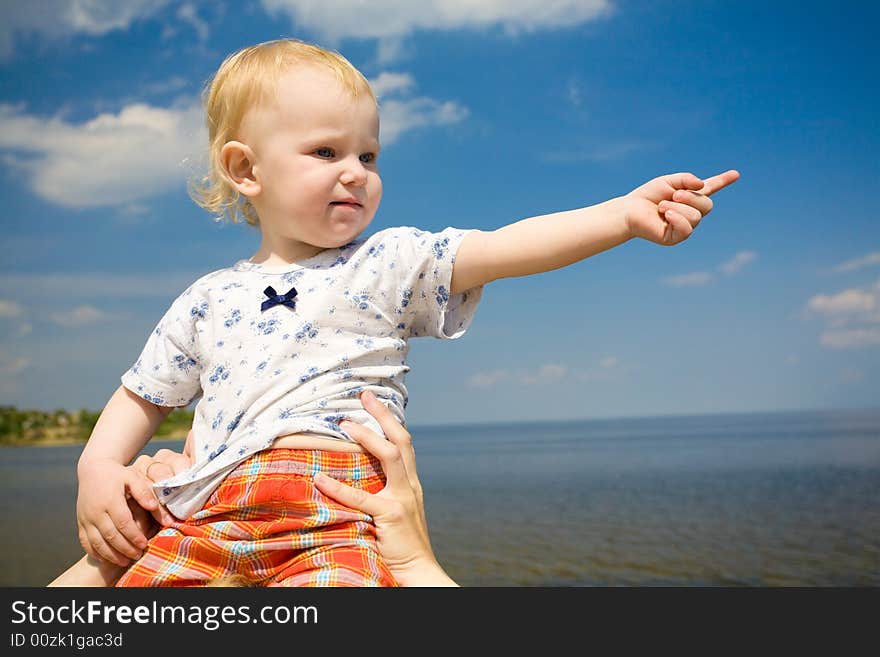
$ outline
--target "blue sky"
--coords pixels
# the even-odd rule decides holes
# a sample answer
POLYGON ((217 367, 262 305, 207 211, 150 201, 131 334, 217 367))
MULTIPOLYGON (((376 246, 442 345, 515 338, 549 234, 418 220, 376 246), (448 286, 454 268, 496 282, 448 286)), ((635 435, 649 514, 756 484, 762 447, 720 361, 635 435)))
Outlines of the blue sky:
POLYGON ((880 21, 877 3, 567 0, 509 0, 505 2, 268 0, 245 2, 74 1, 4 2, 0 41, 0 154, 7 183, 0 236, 0 403, 42 409, 102 407, 171 300, 194 279, 253 253, 258 235, 247 226, 214 224, 186 195, 186 180, 200 170, 204 136, 197 96, 224 56, 245 45, 290 35, 340 50, 373 81, 381 97, 384 199, 370 231, 400 224, 436 231, 448 225, 490 230, 522 218, 599 203, 661 174, 689 170, 703 177, 736 167, 742 180, 715 196, 715 209, 688 241, 671 249, 635 241, 560 271, 490 284, 470 332, 458 341, 415 340, 411 345, 410 424, 556 419, 877 406, 880 377, 880 268, 877 44, 871 31, 880 21))

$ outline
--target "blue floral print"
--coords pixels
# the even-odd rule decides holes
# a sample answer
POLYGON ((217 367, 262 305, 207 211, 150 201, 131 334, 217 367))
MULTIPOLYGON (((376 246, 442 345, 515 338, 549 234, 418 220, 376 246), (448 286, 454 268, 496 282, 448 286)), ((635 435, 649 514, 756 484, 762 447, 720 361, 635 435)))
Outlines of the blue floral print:
POLYGON ((403 227, 384 230, 338 249, 328 249, 302 263, 275 268, 245 261, 202 277, 177 298, 150 335, 142 353, 122 378, 124 386, 159 406, 185 406, 198 399, 193 429, 197 458, 193 467, 167 481, 156 491, 174 514, 186 518, 198 509, 229 468, 270 444, 276 436, 302 432, 350 441, 338 424, 345 417, 382 433, 376 420, 353 402, 365 388, 375 392, 401 422, 408 399, 405 384, 407 341, 415 336, 457 337, 466 331, 480 299, 479 290, 454 295, 449 292, 454 255, 466 232, 451 227, 437 234, 403 227), (259 312, 266 287, 288 291, 294 285, 299 292, 295 306, 270 317, 259 312))

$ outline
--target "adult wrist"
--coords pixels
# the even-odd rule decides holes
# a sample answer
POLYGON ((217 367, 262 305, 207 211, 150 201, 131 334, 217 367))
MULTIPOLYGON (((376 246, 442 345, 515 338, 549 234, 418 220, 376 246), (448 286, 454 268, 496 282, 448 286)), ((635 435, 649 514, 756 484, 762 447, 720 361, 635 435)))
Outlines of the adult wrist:
POLYGON ((398 569, 393 573, 398 584, 403 587, 439 587, 444 586, 455 587, 459 586, 448 575, 434 558, 424 557, 410 562, 406 567, 398 569))

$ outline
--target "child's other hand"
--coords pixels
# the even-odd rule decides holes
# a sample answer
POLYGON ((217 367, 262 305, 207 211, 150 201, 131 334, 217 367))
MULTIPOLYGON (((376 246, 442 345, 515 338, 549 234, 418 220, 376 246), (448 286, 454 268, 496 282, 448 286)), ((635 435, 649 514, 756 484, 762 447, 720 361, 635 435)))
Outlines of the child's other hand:
POLYGON ((623 197, 626 222, 631 234, 655 243, 669 246, 677 244, 688 238, 704 216, 710 212, 713 206, 711 195, 736 181, 740 175, 736 170, 729 170, 704 181, 691 173, 678 173, 661 176, 646 183, 623 197))
POLYGON ((157 508, 158 503, 147 481, 137 472, 111 460, 103 459, 79 465, 79 492, 77 502, 77 516, 80 544, 89 555, 126 567, 132 559, 138 559, 147 544, 147 539, 133 516, 127 500, 131 497, 143 508, 151 512, 157 508))

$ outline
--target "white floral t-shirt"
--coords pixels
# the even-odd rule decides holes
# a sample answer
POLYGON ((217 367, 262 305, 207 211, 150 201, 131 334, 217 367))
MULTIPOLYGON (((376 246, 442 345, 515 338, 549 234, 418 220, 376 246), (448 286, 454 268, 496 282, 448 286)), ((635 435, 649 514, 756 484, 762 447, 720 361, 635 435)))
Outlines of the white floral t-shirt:
POLYGON ((466 331, 481 297, 482 287, 451 296, 449 292, 455 254, 467 231, 449 228, 435 234, 403 226, 382 231, 337 249, 328 249, 307 260, 278 269, 243 261, 200 278, 174 301, 149 338, 137 362, 121 377, 124 387, 159 406, 185 406, 201 395, 195 408, 194 431, 195 463, 190 469, 155 485, 158 497, 176 517, 186 518, 198 511, 226 475, 245 458, 269 446, 277 436, 298 433, 350 440, 338 423, 347 418, 381 432, 377 422, 360 406, 359 393, 371 389, 402 422, 408 395, 404 383, 409 337, 457 338, 466 331))

